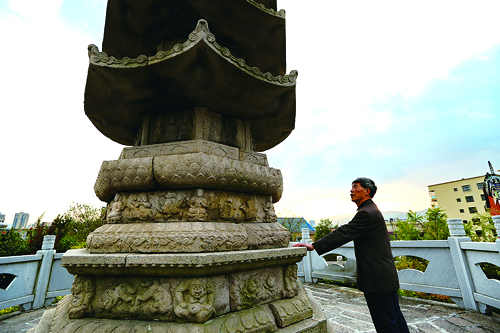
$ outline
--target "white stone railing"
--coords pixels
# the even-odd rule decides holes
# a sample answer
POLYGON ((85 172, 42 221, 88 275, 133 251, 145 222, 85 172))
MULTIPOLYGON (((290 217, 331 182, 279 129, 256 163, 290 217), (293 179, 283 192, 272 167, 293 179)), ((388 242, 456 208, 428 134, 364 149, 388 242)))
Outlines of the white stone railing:
MULTIPOLYGON (((405 269, 398 272, 401 289, 449 296, 459 307, 489 314, 492 308, 500 309, 500 281, 487 278, 479 264, 484 263, 494 264, 500 268, 500 238, 495 242, 471 242, 470 238, 465 236, 462 219, 449 219, 448 224, 451 236, 447 240, 427 241, 392 241, 391 244, 393 256, 410 256, 422 258, 429 262, 424 272, 413 269, 405 269)), ((298 275, 301 280, 307 282, 316 282, 319 278, 350 283, 356 282, 356 266, 353 243, 352 242, 319 257, 315 251, 309 252, 299 264, 298 275), (344 266, 337 264, 328 265, 323 257, 328 254, 341 255, 347 258, 344 266)), ((498 235, 500 235, 500 216, 493 216, 498 235)), ((303 233, 303 242, 310 241, 308 231, 303 233)))
POLYGON ((55 236, 44 236, 42 248, 34 255, 0 257, 0 309, 18 305, 22 306, 25 310, 34 309, 49 305, 58 296, 70 294, 74 276, 68 273, 66 269, 60 266, 62 253, 56 254, 53 248, 55 239, 55 236))

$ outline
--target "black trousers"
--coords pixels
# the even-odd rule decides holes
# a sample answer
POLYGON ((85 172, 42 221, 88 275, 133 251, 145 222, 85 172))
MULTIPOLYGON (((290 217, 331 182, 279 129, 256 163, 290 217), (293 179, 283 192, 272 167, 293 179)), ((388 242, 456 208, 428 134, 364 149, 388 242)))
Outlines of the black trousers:
POLYGON ((378 333, 409 333, 406 321, 400 309, 397 292, 391 293, 365 293, 364 294, 375 328, 378 333))

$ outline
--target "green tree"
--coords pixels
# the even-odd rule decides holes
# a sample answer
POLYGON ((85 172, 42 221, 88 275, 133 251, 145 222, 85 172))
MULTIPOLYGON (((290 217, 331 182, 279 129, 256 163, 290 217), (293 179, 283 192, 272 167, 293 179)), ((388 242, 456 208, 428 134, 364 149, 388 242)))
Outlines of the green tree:
POLYGON ((104 224, 105 224, 106 210, 104 207, 98 208, 87 204, 73 203, 67 211, 55 219, 54 222, 58 225, 61 232, 60 250, 66 250, 72 247, 85 247, 87 236, 96 229, 104 224))
POLYGON ((35 253, 42 248, 43 239, 45 235, 56 235, 54 247, 57 252, 64 252, 74 247, 82 248, 86 246, 86 241, 88 234, 96 229, 105 223, 105 208, 97 208, 87 204, 73 203, 66 212, 57 216, 49 227, 41 222, 43 215, 39 217, 36 223, 28 230, 27 235, 28 245, 30 249, 30 253, 35 253))
POLYGON ((450 236, 448 227, 447 222, 447 215, 439 206, 434 208, 429 208, 426 212, 424 216, 424 222, 422 228, 424 232, 423 239, 428 240, 445 240, 450 236))
POLYGON ((474 214, 472 220, 469 220, 464 226, 466 233, 471 239, 472 241, 481 242, 495 242, 497 238, 497 234, 494 225, 493 221, 489 212, 481 214, 474 214))
POLYGON ((0 256, 13 256, 29 254, 30 252, 27 241, 23 239, 19 231, 11 228, 10 230, 0 232, 0 256))
POLYGON ((314 235, 315 240, 318 240, 330 233, 333 229, 335 229, 339 227, 338 223, 334 225, 333 226, 333 222, 329 219, 320 219, 320 220, 319 224, 315 227, 315 232, 316 230, 315 237, 314 235))
POLYGON ((408 212, 406 221, 397 220, 396 229, 396 238, 400 240, 441 240, 449 238, 449 232, 447 224, 447 215, 441 208, 437 207, 438 208, 429 208, 423 216, 415 212, 411 211, 408 212))
POLYGON ((420 235, 421 232, 418 226, 422 224, 423 218, 424 217, 413 211, 408 211, 406 220, 401 220, 398 218, 396 223, 395 238, 401 240, 418 240, 422 239, 420 235))

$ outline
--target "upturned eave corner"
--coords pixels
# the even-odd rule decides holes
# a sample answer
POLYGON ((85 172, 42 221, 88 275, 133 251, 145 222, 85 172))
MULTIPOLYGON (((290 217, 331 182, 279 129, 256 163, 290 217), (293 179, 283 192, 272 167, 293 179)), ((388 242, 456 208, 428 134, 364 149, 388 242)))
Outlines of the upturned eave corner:
POLYGON ((247 2, 256 7, 269 14, 285 19, 286 17, 286 13, 284 9, 276 10, 275 10, 272 8, 267 8, 265 5, 254 0, 246 0, 247 2))
POLYGON ((93 65, 102 67, 117 68, 131 68, 154 65, 181 55, 189 51, 201 42, 204 42, 212 50, 222 58, 237 68, 258 79, 269 83, 281 86, 295 86, 298 74, 297 70, 293 70, 288 74, 275 76, 269 72, 264 73, 258 68, 247 65, 244 59, 235 57, 229 49, 217 43, 215 35, 210 32, 207 21, 203 19, 198 21, 196 28, 190 34, 184 43, 177 43, 170 49, 166 51, 160 50, 152 56, 141 55, 133 59, 126 57, 119 59, 100 51, 96 45, 92 44, 88 46, 89 62, 93 65))

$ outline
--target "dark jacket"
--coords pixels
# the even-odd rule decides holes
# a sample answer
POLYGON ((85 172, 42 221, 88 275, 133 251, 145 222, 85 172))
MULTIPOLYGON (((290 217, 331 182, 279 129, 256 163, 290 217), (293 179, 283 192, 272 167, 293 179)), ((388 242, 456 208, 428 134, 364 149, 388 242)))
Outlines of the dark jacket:
POLYGON ((390 241, 384 219, 382 214, 372 200, 367 200, 360 205, 355 216, 349 223, 338 228, 319 240, 313 243, 314 248, 319 255, 323 254, 341 246, 353 240, 357 266, 357 279, 358 289, 365 292, 374 293, 390 293, 399 290, 399 282, 390 245, 390 241))

